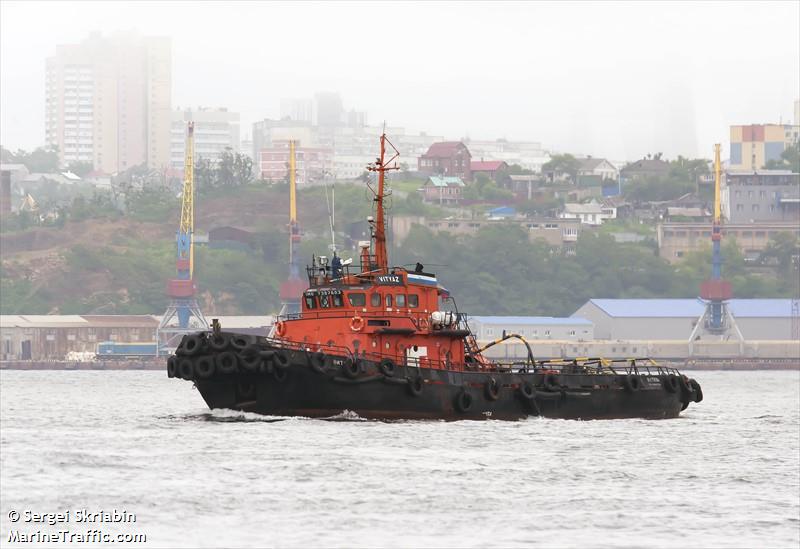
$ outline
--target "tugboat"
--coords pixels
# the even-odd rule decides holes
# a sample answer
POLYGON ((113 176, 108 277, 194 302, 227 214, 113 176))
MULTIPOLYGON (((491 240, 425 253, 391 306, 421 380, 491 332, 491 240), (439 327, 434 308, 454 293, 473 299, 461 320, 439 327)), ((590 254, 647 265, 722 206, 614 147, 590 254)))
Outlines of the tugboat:
POLYGON ((601 358, 535 359, 527 341, 520 334, 508 334, 482 347, 471 332, 466 314, 459 312, 452 297, 421 263, 411 270, 390 266, 386 246, 384 200, 386 196, 385 173, 396 168, 399 153, 384 134, 380 138, 380 157, 366 169, 377 174, 377 188, 373 189, 376 216, 368 218, 372 240, 361 242, 358 269, 351 261, 317 255, 307 267, 308 289, 302 292, 300 311, 280 316, 268 337, 226 332, 215 320, 210 331, 186 335, 166 364, 168 376, 193 382, 210 408, 224 408, 275 416, 336 417, 348 411, 366 419, 517 420, 532 416, 575 419, 674 418, 691 403, 703 400, 700 384, 672 368, 662 367, 647 359, 606 360, 601 358), (519 339, 528 349, 526 360, 511 362, 494 361, 483 354, 487 348, 511 338, 519 339))

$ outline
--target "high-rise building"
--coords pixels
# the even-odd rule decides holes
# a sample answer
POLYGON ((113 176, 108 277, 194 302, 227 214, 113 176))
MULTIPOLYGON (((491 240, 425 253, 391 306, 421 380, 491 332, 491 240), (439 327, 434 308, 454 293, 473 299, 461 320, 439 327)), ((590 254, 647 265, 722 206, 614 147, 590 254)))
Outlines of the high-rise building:
POLYGON ((172 119, 170 149, 171 169, 179 171, 183 169, 184 163, 186 130, 188 121, 194 121, 194 150, 195 158, 200 158, 216 161, 222 152, 229 148, 232 152, 240 152, 240 113, 231 112, 224 108, 217 109, 201 108, 194 110, 189 109, 181 110, 172 111, 172 119))
POLYGON ((800 128, 796 125, 768 124, 754 124, 756 125, 730 126, 730 160, 729 169, 734 170, 762 170, 770 160, 780 160, 783 151, 797 141, 800 134, 800 128))
POLYGON ((304 122, 311 124, 313 117, 313 103, 311 98, 285 98, 280 100, 280 119, 304 122))
POLYGON ((142 37, 135 33, 119 33, 106 37, 96 33, 78 44, 58 45, 55 55, 46 59, 46 106, 45 127, 47 144, 58 148, 60 161, 65 165, 75 161, 92 163, 95 169, 113 173, 144 164, 153 169, 167 169, 170 158, 171 44, 167 37, 142 37))
POLYGON ((318 126, 327 127, 334 127, 343 125, 345 120, 345 113, 340 95, 333 92, 322 92, 315 95, 316 103, 316 121, 318 126))

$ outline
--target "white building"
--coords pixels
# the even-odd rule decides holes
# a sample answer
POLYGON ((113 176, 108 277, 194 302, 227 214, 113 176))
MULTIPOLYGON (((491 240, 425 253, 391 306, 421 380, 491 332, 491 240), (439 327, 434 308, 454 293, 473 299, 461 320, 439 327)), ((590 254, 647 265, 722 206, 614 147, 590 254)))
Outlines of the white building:
POLYGON ((476 161, 485 160, 504 160, 508 165, 516 164, 525 169, 531 170, 541 174, 542 166, 550 160, 550 155, 542 149, 540 142, 509 141, 504 139, 491 140, 481 140, 463 139, 462 142, 466 145, 470 152, 472 160, 476 161))
POLYGON ((195 159, 201 158, 215 161, 227 148, 236 153, 240 151, 240 115, 223 108, 213 109, 202 107, 196 110, 187 109, 173 111, 172 116, 170 150, 170 166, 176 170, 182 170, 184 163, 186 131, 188 122, 194 120, 194 149, 195 159))
POLYGON ((602 205, 594 200, 586 204, 568 203, 564 205, 564 210, 559 214, 559 218, 566 219, 579 219, 583 225, 600 226, 606 219, 616 219, 616 207, 606 205, 602 205))
POLYGON ((592 322, 583 318, 571 317, 566 318, 544 317, 502 316, 476 316, 469 318, 469 325, 478 341, 490 341, 500 338, 504 332, 508 334, 517 334, 529 340, 559 340, 586 341, 594 339, 594 327, 592 322))
POLYGON ((588 157, 586 158, 579 159, 580 165, 578 171, 578 175, 591 175, 598 176, 602 179, 609 179, 616 180, 619 175, 619 171, 612 163, 605 159, 588 157))
POLYGON ((280 100, 280 119, 283 120, 288 119, 288 120, 304 122, 311 124, 313 117, 313 102, 311 98, 284 98, 280 100))

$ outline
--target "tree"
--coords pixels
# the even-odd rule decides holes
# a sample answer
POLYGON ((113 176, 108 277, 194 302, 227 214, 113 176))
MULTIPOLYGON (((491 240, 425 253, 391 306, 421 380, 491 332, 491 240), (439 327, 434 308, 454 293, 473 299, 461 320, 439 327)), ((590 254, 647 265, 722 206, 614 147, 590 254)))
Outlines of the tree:
POLYGON ((33 173, 46 173, 57 172, 59 165, 58 149, 53 147, 48 148, 40 147, 29 153, 19 148, 16 153, 12 153, 4 148, 2 154, 3 162, 23 163, 29 171, 33 173))
POLYGON ((542 172, 552 172, 555 174, 566 174, 572 182, 577 181, 577 174, 580 167, 580 161, 570 154, 568 154, 555 155, 551 157, 551 160, 544 164, 542 168, 542 172))
POLYGON ((794 173, 800 173, 800 141, 796 141, 784 150, 781 155, 780 160, 771 160, 766 163, 765 167, 768 169, 786 169, 790 170, 794 173))

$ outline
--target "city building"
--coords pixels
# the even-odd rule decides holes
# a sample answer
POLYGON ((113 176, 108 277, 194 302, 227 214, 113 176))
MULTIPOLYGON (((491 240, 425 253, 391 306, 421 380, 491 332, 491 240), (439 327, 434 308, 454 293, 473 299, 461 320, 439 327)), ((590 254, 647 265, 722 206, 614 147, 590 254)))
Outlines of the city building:
POLYGON ((179 109, 172 112, 170 151, 171 169, 182 171, 184 164, 186 132, 189 120, 194 122, 194 154, 196 159, 205 159, 216 161, 227 148, 233 152, 240 152, 240 113, 231 112, 224 108, 214 109, 201 107, 195 110, 189 109, 179 109))
POLYGON ((500 338, 504 333, 519 335, 529 340, 545 339, 582 341, 594 339, 594 327, 591 321, 582 318, 572 317, 563 318, 527 316, 472 316, 467 320, 470 328, 478 341, 490 341, 500 338))
POLYGON ((439 142, 431 145, 426 153, 418 159, 418 170, 425 174, 450 176, 457 177, 467 181, 471 180, 471 173, 470 169, 471 161, 471 156, 470 152, 462 142, 439 142))
POLYGON ((316 110, 316 125, 324 127, 334 127, 344 125, 345 117, 345 113, 341 97, 338 93, 328 92, 319 92, 315 94, 316 110))
POLYGON ((465 185, 460 177, 450 176, 430 176, 423 186, 422 189, 424 200, 437 203, 441 205, 448 204, 456 204, 460 202, 465 185))
POLYGON ((742 223, 784 221, 792 221, 800 225, 800 174, 785 170, 758 170, 742 172, 729 171, 725 172, 721 188, 722 213, 726 219, 733 223, 742 223))
POLYGON ((55 55, 46 59, 45 108, 45 129, 47 146, 58 148, 61 165, 73 162, 89 162, 95 169, 114 174, 143 164, 153 169, 164 170, 170 165, 171 42, 167 37, 142 37, 135 33, 117 33, 107 37, 96 33, 80 43, 57 46, 55 55))
MULTIPOLYGON (((131 343, 148 343, 156 341, 156 330, 160 321, 160 316, 144 315, 0 315, 0 357, 3 361, 18 360, 64 360, 69 352, 96 352, 100 342, 131 343)), ((274 318, 269 316, 222 316, 218 318, 225 329, 266 336, 274 318)))
POLYGON ((499 171, 506 170, 508 169, 508 165, 505 161, 497 160, 486 161, 482 160, 478 161, 471 161, 470 170, 474 177, 479 174, 482 174, 494 181, 499 171))
POLYGON ((550 160, 550 155, 543 150, 540 142, 510 141, 505 139, 487 140, 477 140, 466 138, 462 141, 468 148, 473 158, 503 160, 509 165, 518 165, 523 168, 537 173, 541 173, 543 165, 550 160))
POLYGON ((600 226, 606 219, 616 219, 616 207, 612 205, 601 204, 593 200, 587 204, 568 203, 564 204, 563 210, 558 216, 563 219, 578 219, 583 224, 594 226, 600 226))
POLYGON ((306 123, 310 125, 313 120, 313 102, 311 98, 284 98, 280 100, 280 120, 286 120, 297 121, 306 123))
POLYGON ((619 173, 615 166, 605 159, 588 157, 586 158, 578 159, 580 165, 577 174, 579 176, 596 176, 603 180, 610 179, 615 181, 618 177, 619 173))
POLYGON ((531 218, 514 220, 496 219, 430 219, 420 216, 391 216, 391 222, 392 234, 395 245, 400 245, 408 236, 412 227, 417 224, 437 233, 445 232, 455 235, 475 235, 484 227, 500 227, 517 226, 523 228, 528 234, 530 243, 541 239, 552 248, 568 255, 575 254, 575 245, 582 231, 586 230, 577 219, 537 218, 531 218))
POLYGON ((650 177, 657 177, 666 176, 670 171, 669 163, 658 158, 646 158, 628 164, 620 170, 620 176, 623 181, 630 181, 650 177))
MULTIPOLYGON (((299 187, 325 183, 327 178, 332 178, 333 160, 333 152, 327 148, 297 146, 295 150, 296 182, 299 187)), ((278 143, 274 147, 262 149, 259 153, 258 172, 260 179, 271 182, 281 182, 288 181, 290 154, 288 142, 278 143)))
POLYGON ((752 125, 739 125, 730 127, 730 145, 729 170, 743 171, 762 170, 770 160, 780 160, 784 149, 797 143, 800 136, 800 126, 784 124, 756 124, 752 125))
MULTIPOLYGON (((618 340, 688 340, 697 322, 707 307, 700 299, 591 299, 577 310, 572 316, 590 321, 594 327, 595 339, 618 340)), ((737 326, 745 340, 792 340, 792 299, 731 299, 728 304, 737 326)))
MULTIPOLYGON (((676 222, 658 223, 657 230, 657 240, 660 257, 672 263, 680 261, 687 253, 698 251, 711 246, 711 223, 676 222)), ((756 260, 773 238, 780 233, 788 233, 800 237, 800 225, 796 222, 758 222, 756 223, 728 223, 722 226, 723 244, 728 239, 734 239, 747 260, 756 260)))

